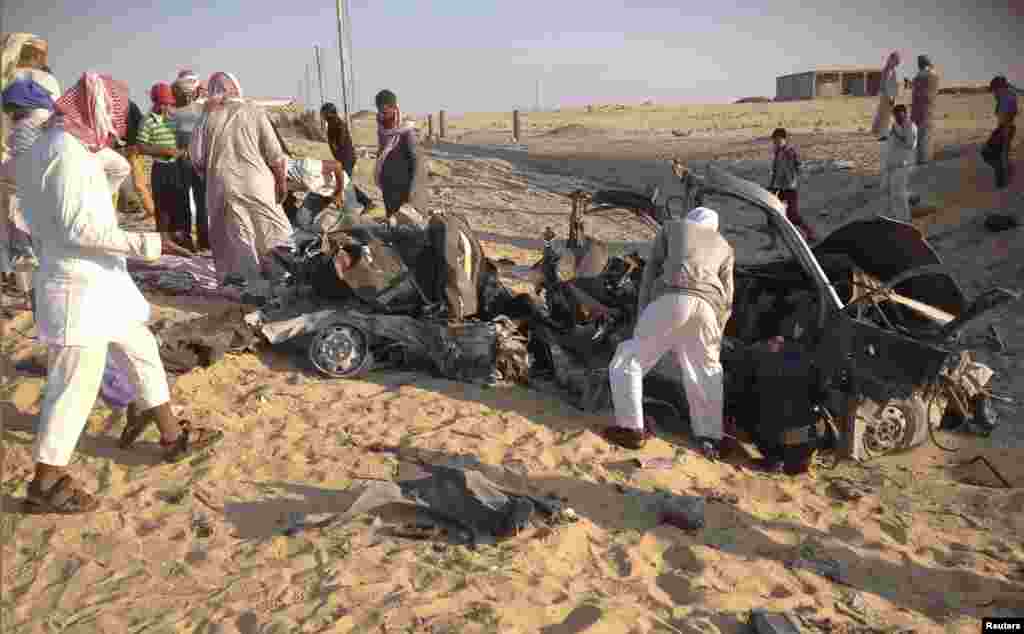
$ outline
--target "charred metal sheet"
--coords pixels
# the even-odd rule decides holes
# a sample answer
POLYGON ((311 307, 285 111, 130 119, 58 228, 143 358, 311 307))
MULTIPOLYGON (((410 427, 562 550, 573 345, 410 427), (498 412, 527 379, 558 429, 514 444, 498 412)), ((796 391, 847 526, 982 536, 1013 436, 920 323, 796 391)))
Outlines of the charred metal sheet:
POLYGON ((910 224, 887 218, 874 218, 849 223, 839 228, 813 249, 815 254, 842 253, 849 255, 859 267, 883 280, 888 280, 908 270, 942 263, 942 260, 920 231, 910 224))

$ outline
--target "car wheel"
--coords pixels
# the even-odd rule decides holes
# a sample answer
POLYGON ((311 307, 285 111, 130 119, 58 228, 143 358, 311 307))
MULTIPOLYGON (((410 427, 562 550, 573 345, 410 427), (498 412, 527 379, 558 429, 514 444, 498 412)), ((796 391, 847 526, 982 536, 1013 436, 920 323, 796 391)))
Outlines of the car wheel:
POLYGON ((324 375, 334 378, 353 378, 366 373, 373 367, 373 355, 369 345, 369 337, 359 328, 345 324, 336 324, 326 328, 315 335, 309 347, 309 358, 316 369, 324 375))
POLYGON ((864 430, 860 440, 861 455, 871 458, 906 449, 919 445, 927 439, 927 405, 920 395, 916 393, 905 399, 892 399, 881 404, 870 400, 864 401, 855 412, 858 424, 864 430))

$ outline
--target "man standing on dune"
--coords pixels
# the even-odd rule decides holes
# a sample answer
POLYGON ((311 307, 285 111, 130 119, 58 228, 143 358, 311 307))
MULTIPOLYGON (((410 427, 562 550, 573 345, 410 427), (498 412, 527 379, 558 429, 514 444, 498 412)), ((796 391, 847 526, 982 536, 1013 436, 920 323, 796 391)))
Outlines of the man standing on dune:
POLYGON ((911 120, 916 125, 918 133, 918 141, 916 153, 916 164, 921 165, 925 164, 931 160, 931 150, 932 136, 935 112, 935 105, 939 88, 939 77, 928 55, 919 55, 918 60, 919 72, 912 82, 911 120))
POLYGON ((900 104, 893 109, 894 121, 889 133, 888 166, 889 173, 888 204, 889 216, 894 219, 909 223, 912 219, 909 203, 908 183, 910 170, 914 160, 915 152, 919 142, 918 129, 914 122, 908 119, 906 105, 900 104))
POLYGON ((1017 96, 1005 76, 997 76, 990 83, 990 88, 995 99, 995 113, 997 120, 997 127, 992 133, 983 153, 983 158, 995 169, 995 183, 997 189, 1006 189, 1012 180, 1012 164, 1009 155, 1016 131, 1015 120, 1019 110, 1017 96))
POLYGON ((901 61, 898 51, 893 51, 889 56, 882 70, 881 84, 879 91, 879 103, 872 130, 879 137, 880 149, 880 172, 881 180, 880 184, 882 191, 888 191, 888 161, 887 157, 888 143, 888 135, 892 121, 892 113, 898 94, 897 69, 901 61))
POLYGON ((816 235, 813 229, 802 217, 799 212, 799 201, 798 186, 801 168, 801 164, 795 148, 788 141, 788 132, 782 128, 777 128, 772 135, 772 139, 775 149, 772 167, 772 174, 769 188, 786 206, 786 217, 801 231, 806 241, 816 241, 816 235))

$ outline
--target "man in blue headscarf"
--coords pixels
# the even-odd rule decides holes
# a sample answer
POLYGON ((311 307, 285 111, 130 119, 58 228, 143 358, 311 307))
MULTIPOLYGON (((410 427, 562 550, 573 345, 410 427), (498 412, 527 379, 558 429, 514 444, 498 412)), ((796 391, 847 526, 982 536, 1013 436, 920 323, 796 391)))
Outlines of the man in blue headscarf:
POLYGON ((37 137, 39 128, 49 117, 54 108, 54 103, 49 91, 33 79, 16 79, 9 84, 2 95, 5 112, 12 116, 14 125, 8 130, 9 138, 5 140, 9 155, 0 168, 0 253, 0 271, 5 277, 14 273, 17 260, 31 262, 33 258, 32 248, 28 230, 16 191, 12 166, 14 157, 30 147, 37 137))

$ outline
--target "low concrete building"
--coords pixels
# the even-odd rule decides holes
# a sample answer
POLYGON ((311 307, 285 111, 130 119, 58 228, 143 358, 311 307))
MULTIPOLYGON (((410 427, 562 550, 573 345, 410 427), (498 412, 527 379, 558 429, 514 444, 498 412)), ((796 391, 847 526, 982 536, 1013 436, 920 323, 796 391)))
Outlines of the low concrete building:
POLYGON ((847 67, 823 67, 818 69, 777 77, 776 101, 783 101, 848 96, 878 96, 881 83, 881 68, 847 67))

